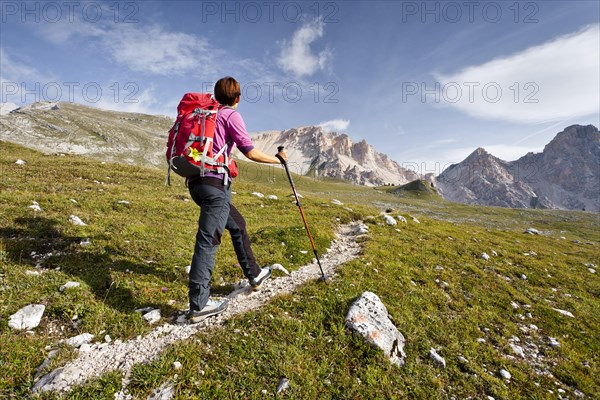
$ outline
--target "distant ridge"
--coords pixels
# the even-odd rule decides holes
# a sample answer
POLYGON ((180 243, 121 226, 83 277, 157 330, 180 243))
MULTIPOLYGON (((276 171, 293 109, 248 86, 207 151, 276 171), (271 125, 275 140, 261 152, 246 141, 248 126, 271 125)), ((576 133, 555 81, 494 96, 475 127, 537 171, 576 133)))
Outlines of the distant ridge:
POLYGON ((493 156, 482 148, 477 149, 460 163, 450 166, 436 178, 438 187, 445 199, 465 203, 520 208, 551 208, 577 210, 600 211, 600 133, 594 125, 572 125, 560 132, 544 149, 542 153, 529 153, 515 161, 507 162, 493 156))

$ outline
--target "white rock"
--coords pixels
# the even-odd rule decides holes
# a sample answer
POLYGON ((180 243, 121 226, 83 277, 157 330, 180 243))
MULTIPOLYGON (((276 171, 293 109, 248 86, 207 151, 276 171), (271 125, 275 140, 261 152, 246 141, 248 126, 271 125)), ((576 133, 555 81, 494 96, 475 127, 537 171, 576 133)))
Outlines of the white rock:
POLYGON ((500 376, 504 379, 506 380, 510 380, 512 376, 511 375, 507 370, 503 369, 502 368, 499 372, 500 376))
POLYGON ((528 228, 523 232, 526 233, 534 235, 538 235, 540 232, 536 229, 532 228, 528 228))
POLYGON ((429 356, 436 364, 439 368, 444 369, 445 369, 446 365, 446 363, 445 359, 438 354, 434 348, 431 348, 429 352, 429 356))
POLYGON ((89 333, 84 333, 70 338, 66 340, 66 343, 70 346, 77 348, 84 344, 89 344, 93 339, 94 337, 95 336, 89 333))
POLYGON ((525 274, 521 274, 520 277, 522 280, 527 280, 527 276, 525 274))
POLYGON ((154 389, 148 398, 148 400, 169 400, 173 399, 175 391, 173 384, 169 382, 164 382, 158 389, 154 389))
POLYGON ((8 326, 13 329, 20 330, 27 330, 35 328, 38 326, 45 310, 45 305, 37 304, 31 304, 20 309, 14 314, 9 317, 8 326))
POLYGON ((107 344, 108 343, 112 342, 112 337, 111 339, 110 335, 106 334, 108 335, 105 335, 104 340, 107 344))
POLYGON ((81 247, 82 246, 87 246, 91 244, 91 242, 89 238, 87 238, 85 239, 80 242, 81 247))
POLYGON ((385 306, 376 294, 366 291, 351 306, 346 316, 345 321, 347 327, 364 337, 368 342, 384 351, 385 355, 389 358, 391 362, 399 366, 404 365, 406 356, 403 349, 405 341, 404 337, 398 330, 389 318, 387 310, 385 306))
POLYGON ((185 267, 186 274, 189 274, 191 270, 191 265, 189 265, 185 267))
POLYGON ((496 256, 494 257, 498 256, 497 252, 493 250, 491 252, 493 256, 496 256))
POLYGON ((412 217, 412 221, 418 224, 420 224, 420 222, 416 217, 412 217))
POLYGON ((384 215, 385 222, 389 225, 396 225, 397 223, 397 222, 392 216, 388 215, 384 215))
POLYGON ((69 281, 64 284, 65 285, 60 286, 59 290, 60 292, 64 292, 67 289, 75 288, 80 286, 81 285, 80 282, 69 281))
POLYGON ((289 271, 280 264, 274 264, 270 266, 271 270, 277 270, 282 272, 286 275, 289 275, 289 271))
POLYGON ((263 194, 259 192, 252 192, 251 194, 255 196, 260 198, 264 198, 265 197, 264 194, 263 194))
POLYGON ((70 215, 69 217, 69 221, 73 224, 79 226, 85 226, 88 225, 84 223, 79 217, 74 215, 70 215))
POLYGON ((336 199, 332 199, 331 202, 331 203, 336 205, 340 205, 340 206, 344 204, 340 201, 336 199))
POLYGON ((523 348, 521 346, 514 344, 510 344, 510 346, 513 352, 517 355, 523 358, 525 358, 525 356, 523 348))
POLYGON ((487 342, 486 341, 484 338, 479 338, 478 337, 477 342, 482 344, 487 342))
POLYGON ((304 254, 308 254, 308 251, 306 250, 300 250, 300 253, 304 254))
POLYGON ((555 308, 553 308, 553 310, 558 312, 562 315, 567 316, 573 318, 574 318, 574 316, 571 312, 555 308))
POLYGON ((400 215, 398 216, 397 217, 398 221, 402 222, 403 223, 407 223, 407 222, 406 218, 400 215))
POLYGON ((274 200, 278 200, 278 197, 275 195, 270 195, 266 197, 269 199, 274 200))
POLYGON ((596 270, 592 268, 588 268, 588 271, 593 274, 597 273, 596 272, 596 270))
POLYGON ((459 362, 463 364, 465 364, 469 363, 468 359, 467 359, 463 356, 459 356, 458 359, 459 362))
POLYGON ((552 337, 548 337, 549 342, 551 347, 555 348, 560 347, 560 343, 559 342, 556 338, 552 337))
POLYGON ((130 202, 126 200, 120 200, 116 203, 121 204, 127 205, 131 203, 130 202))
POLYGON ((354 235, 367 234, 369 233, 369 229, 367 225, 360 223, 362 224, 358 224, 353 230, 354 235))
POLYGON ((27 162, 21 159, 17 159, 15 162, 15 164, 20 165, 25 165, 26 163, 27 162))
POLYGON ((33 204, 27 207, 29 208, 35 211, 35 212, 42 211, 41 207, 37 204, 33 204))
POLYGON ((40 272, 38 271, 29 270, 25 271, 26 276, 27 275, 36 276, 40 276, 40 272))
POLYGON ((148 323, 153 324, 157 322, 161 319, 161 316, 160 309, 155 309, 151 311, 144 314, 143 313, 143 317, 148 323))
POLYGON ((182 364, 178 361, 175 361, 173 364, 173 368, 176 370, 180 370, 182 368, 182 364))
POLYGON ((83 343, 79 348, 79 352, 83 353, 91 351, 93 348, 90 344, 86 343, 83 343))
POLYGON ((481 259, 482 258, 487 261, 488 259, 489 261, 490 257, 487 253, 483 252, 481 255, 481 259))
POLYGON ((511 304, 512 308, 515 309, 519 309, 520 307, 516 302, 512 301, 511 304))

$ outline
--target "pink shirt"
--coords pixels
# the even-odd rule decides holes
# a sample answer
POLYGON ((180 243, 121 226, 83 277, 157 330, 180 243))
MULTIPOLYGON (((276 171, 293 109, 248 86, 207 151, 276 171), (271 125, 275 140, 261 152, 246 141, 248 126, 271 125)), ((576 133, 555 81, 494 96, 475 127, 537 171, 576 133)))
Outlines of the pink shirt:
MULTIPOLYGON (((229 157, 234 145, 245 155, 254 148, 252 141, 247 131, 245 124, 241 115, 237 110, 230 108, 220 109, 217 115, 216 124, 213 147, 213 154, 218 153, 226 143, 230 143, 226 152, 229 157)), ((211 171, 207 171, 205 176, 214 176, 222 179, 223 175, 211 171)))

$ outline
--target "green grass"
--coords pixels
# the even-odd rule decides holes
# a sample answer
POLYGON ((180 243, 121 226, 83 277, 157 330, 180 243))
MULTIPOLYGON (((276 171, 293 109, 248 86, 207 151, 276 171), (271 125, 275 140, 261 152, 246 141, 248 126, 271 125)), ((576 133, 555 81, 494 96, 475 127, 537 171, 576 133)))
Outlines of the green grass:
MULTIPOLYGON (((460 205, 437 200, 395 196, 383 190, 303 177, 294 178, 318 248, 325 251, 337 223, 363 218, 371 229, 360 258, 342 266, 339 276, 327 284, 310 282, 291 295, 278 296, 262 309, 232 318, 224 327, 203 332, 170 347, 151 364, 135 366, 129 390, 137 398, 144 399, 164 382, 173 382, 177 398, 272 398, 280 377, 286 376, 292 384, 282 397, 311 399, 464 398, 556 398, 559 386, 572 399, 576 389, 593 399, 600 391, 600 316, 600 280, 583 264, 599 264, 599 214, 543 210, 518 210, 460 205), (406 340, 406 366, 398 368, 343 326, 349 305, 366 289, 379 295, 406 340), (512 335, 527 340, 520 326, 534 324, 540 329, 529 335, 541 354, 539 367, 511 356, 509 340, 512 335), (395 210, 392 215, 415 216, 422 222, 386 226, 378 213, 387 207, 395 210), (446 370, 437 369, 426 355, 432 346, 447 360, 446 370), (514 376, 508 385, 498 377, 499 368, 505 368, 514 376), (549 346, 547 336, 557 337, 562 346, 556 349, 549 346), (522 233, 531 225, 545 234, 534 236, 522 233), (551 308, 570 310, 576 318, 563 317, 551 308), (457 361, 460 355, 470 360, 464 367, 457 361), (178 372, 172 368, 174 360, 184 365, 178 372), (331 204, 333 197, 345 203, 342 207, 331 204), (486 262, 479 255, 498 253, 486 262), (511 301, 522 307, 513 310, 511 301)), ((84 332, 126 340, 148 332, 151 328, 134 309, 149 305, 159 307, 166 318, 186 307, 187 279, 184 268, 190 261, 198 213, 181 179, 176 178, 173 187, 164 187, 162 171, 108 163, 72 156, 47 156, 2 141, 0 160, 0 274, 0 342, 0 398, 27 398, 36 369, 59 340, 84 332), (7 317, 29 303, 46 304, 44 319, 33 335, 7 328, 7 317), (83 284, 62 293, 57 289, 69 279, 83 284), (74 226, 67 221, 70 214, 78 215, 88 226, 74 226), (26 275, 38 262, 43 266, 41 276, 26 275), (43 210, 37 213, 27 207, 35 200, 43 210), (31 252, 53 254, 43 259, 32 257, 31 252), (25 167, 13 164, 18 157, 27 161, 25 167)), ((288 198, 289 184, 282 170, 242 162, 240 179, 234 185, 233 202, 245 216, 257 258, 263 264, 279 262, 294 270, 312 259, 299 251, 310 249, 296 205, 288 198), (252 197, 252 191, 278 195, 277 201, 252 197)), ((227 236, 218 254, 213 289, 224 292, 242 276, 227 236)), ((110 373, 70 392, 67 398, 111 398, 121 385, 119 373, 110 373)), ((48 370, 60 366, 76 354, 63 346, 48 370)), ((55 398, 51 393, 39 398, 55 398)))

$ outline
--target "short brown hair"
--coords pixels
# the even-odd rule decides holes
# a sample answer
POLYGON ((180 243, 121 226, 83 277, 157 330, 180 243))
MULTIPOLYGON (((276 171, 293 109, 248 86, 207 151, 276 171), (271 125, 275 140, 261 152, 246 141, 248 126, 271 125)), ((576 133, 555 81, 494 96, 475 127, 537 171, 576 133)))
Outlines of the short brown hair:
POLYGON ((241 95, 240 87, 239 83, 232 77, 228 76, 218 80, 215 85, 214 90, 214 95, 216 99, 220 104, 224 105, 233 106, 237 102, 238 102, 241 95))

